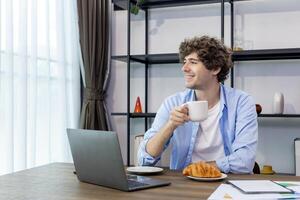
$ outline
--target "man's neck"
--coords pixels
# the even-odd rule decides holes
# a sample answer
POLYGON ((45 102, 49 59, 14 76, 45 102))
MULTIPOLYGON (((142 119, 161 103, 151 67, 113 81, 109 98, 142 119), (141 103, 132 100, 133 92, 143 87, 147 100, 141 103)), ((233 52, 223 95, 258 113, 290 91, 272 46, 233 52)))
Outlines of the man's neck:
POLYGON ((208 87, 204 90, 199 90, 195 89, 196 99, 199 100, 207 100, 208 102, 208 106, 209 110, 211 108, 219 102, 220 98, 220 85, 218 82, 217 84, 213 84, 209 87, 208 87))

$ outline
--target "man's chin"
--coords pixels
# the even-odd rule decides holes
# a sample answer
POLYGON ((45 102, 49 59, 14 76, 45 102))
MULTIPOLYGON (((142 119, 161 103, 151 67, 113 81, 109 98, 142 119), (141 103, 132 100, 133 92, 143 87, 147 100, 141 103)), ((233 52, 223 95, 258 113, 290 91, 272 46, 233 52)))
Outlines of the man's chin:
POLYGON ((189 89, 195 89, 195 86, 190 84, 185 84, 185 87, 189 89))
POLYGON ((189 89, 199 90, 200 89, 199 86, 197 86, 193 84, 187 84, 186 82, 185 87, 189 89))

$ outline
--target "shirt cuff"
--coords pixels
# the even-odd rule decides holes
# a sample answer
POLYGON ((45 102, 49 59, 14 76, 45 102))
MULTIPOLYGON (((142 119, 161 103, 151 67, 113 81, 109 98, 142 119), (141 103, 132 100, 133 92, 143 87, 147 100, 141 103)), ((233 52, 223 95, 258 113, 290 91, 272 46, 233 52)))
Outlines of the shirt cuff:
POLYGON ((139 151, 138 155, 139 159, 139 165, 143 166, 147 165, 145 166, 153 166, 158 162, 160 158, 159 156, 155 158, 156 157, 151 156, 146 150, 146 145, 149 140, 148 138, 148 140, 144 140, 141 144, 140 148, 139 146, 139 151))

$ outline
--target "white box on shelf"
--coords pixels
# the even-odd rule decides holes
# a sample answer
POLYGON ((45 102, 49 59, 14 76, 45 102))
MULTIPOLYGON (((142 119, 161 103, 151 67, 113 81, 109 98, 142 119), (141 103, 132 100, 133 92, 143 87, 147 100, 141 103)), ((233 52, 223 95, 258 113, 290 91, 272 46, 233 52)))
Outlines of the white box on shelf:
POLYGON ((300 138, 296 138, 294 141, 294 145, 295 161, 295 172, 296 176, 300 176, 300 138))

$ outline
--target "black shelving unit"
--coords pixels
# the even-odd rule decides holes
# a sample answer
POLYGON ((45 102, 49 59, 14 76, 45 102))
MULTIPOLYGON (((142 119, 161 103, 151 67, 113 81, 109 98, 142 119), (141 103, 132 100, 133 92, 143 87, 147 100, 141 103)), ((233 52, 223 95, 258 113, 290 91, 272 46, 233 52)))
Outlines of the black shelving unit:
MULTIPOLYGON (((148 13, 150 9, 166 7, 171 7, 192 5, 209 4, 216 3, 221 5, 220 13, 221 27, 221 40, 224 41, 224 18, 225 16, 224 11, 225 3, 230 3, 230 19, 231 25, 230 29, 231 47, 232 49, 234 46, 234 2, 241 1, 251 1, 249 0, 148 0, 140 7, 145 13, 145 54, 141 55, 132 55, 130 51, 130 26, 131 18, 130 7, 137 2, 133 0, 113 0, 115 10, 127 10, 128 15, 127 18, 127 55, 112 56, 112 59, 127 63, 127 111, 119 113, 110 113, 115 116, 127 116, 127 165, 130 165, 130 118, 145 118, 145 132, 148 128, 148 118, 154 118, 157 113, 148 113, 148 69, 151 64, 162 64, 179 63, 179 57, 177 53, 159 54, 148 54, 148 13), (144 107, 145 113, 131 113, 130 100, 130 68, 132 62, 136 62, 144 64, 145 74, 145 102, 144 107)), ((289 48, 287 49, 270 49, 250 50, 246 50, 233 52, 233 56, 232 58, 234 62, 241 61, 268 60, 296 59, 300 59, 300 48, 289 48)), ((300 118, 300 114, 261 114, 257 117, 268 118, 266 117, 279 118, 300 118)), ((231 73, 231 86, 234 87, 234 71, 232 68, 231 73)))
POLYGON ((156 113, 148 113, 148 73, 149 65, 156 64, 179 63, 178 54, 154 54, 148 55, 148 10, 153 8, 170 7, 181 6, 203 4, 208 4, 217 3, 221 5, 221 38, 224 42, 224 7, 225 2, 233 2, 230 0, 148 0, 142 5, 141 9, 143 9, 145 13, 145 55, 131 55, 130 48, 130 40, 131 42, 130 34, 131 30, 130 29, 131 16, 130 11, 132 5, 136 3, 136 1, 128 0, 112 0, 114 4, 115 9, 127 10, 127 55, 117 56, 112 56, 112 59, 118 60, 127 63, 127 111, 124 113, 112 113, 112 115, 119 116, 127 116, 127 165, 130 165, 130 118, 145 118, 145 132, 148 128, 148 118, 152 118, 155 117, 156 113), (145 102, 144 107, 145 113, 130 113, 131 109, 130 104, 130 67, 132 62, 137 62, 145 64, 145 102))

